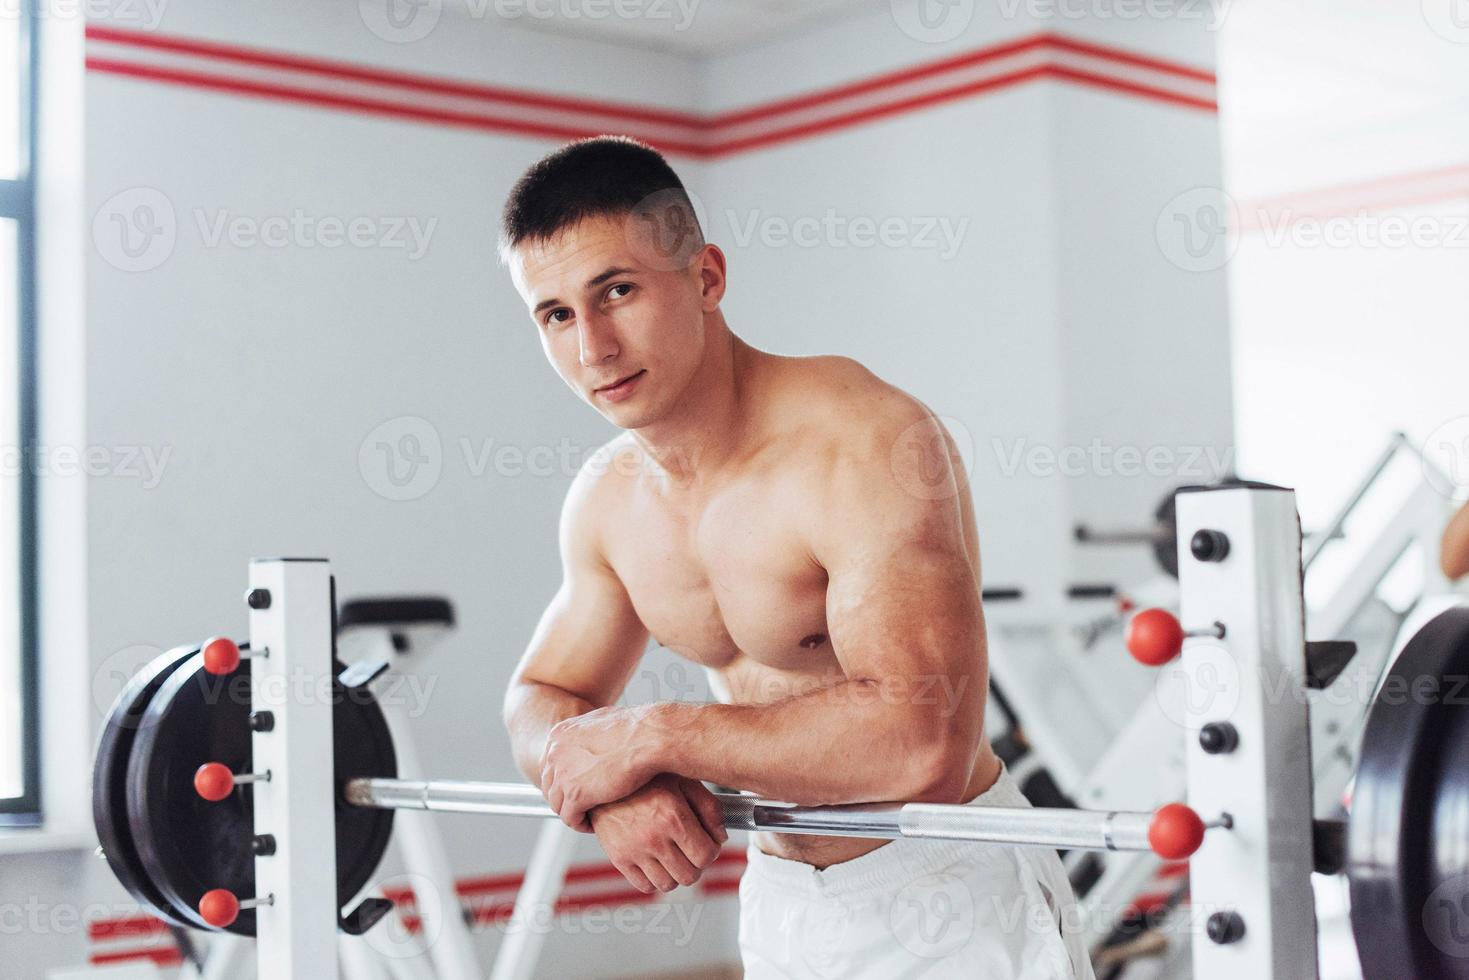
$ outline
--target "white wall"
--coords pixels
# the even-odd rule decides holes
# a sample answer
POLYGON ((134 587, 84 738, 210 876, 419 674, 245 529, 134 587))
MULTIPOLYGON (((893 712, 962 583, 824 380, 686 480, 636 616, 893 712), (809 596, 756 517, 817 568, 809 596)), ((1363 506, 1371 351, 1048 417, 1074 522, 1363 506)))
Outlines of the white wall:
MULTIPOLYGON (((557 141, 504 136, 93 74, 86 81, 86 444, 166 460, 158 483, 119 472, 88 481, 86 540, 91 723, 99 721, 118 678, 150 652, 213 633, 242 633, 245 560, 260 554, 328 554, 344 596, 409 591, 450 595, 461 627, 435 656, 417 730, 422 755, 456 777, 514 778, 497 706, 509 671, 558 577, 552 541, 561 496, 577 461, 609 435, 604 422, 562 390, 493 251, 498 210, 513 179, 557 141), (414 219, 433 230, 421 257, 405 249, 208 244, 217 222, 290 217, 299 209, 313 218, 414 219), (137 272, 109 238, 113 213, 133 217, 140 202, 174 214, 176 231, 163 261, 137 272), (429 463, 407 501, 397 495, 377 446, 408 436, 428 447, 429 463), (547 451, 550 468, 537 473, 497 449, 547 451)), ((1216 357, 1225 335, 1221 282, 1162 261, 1153 217, 1180 188, 1219 180, 1211 114, 1043 81, 800 142, 708 161, 672 158, 709 213, 711 238, 731 252, 730 323, 748 339, 778 351, 850 353, 960 422, 972 440, 988 578, 1053 597, 1075 579, 1127 580, 1147 573, 1147 557, 1073 553, 1068 536, 1074 519, 1126 525, 1142 519, 1169 479, 1064 478, 999 469, 1015 438, 1063 449, 1102 431, 1121 444, 1228 446, 1230 409, 1222 367, 1200 378, 1170 367, 1216 357), (792 220, 830 209, 847 217, 968 220, 958 249, 801 247, 736 242, 728 216, 792 220)), ((485 20, 451 19, 415 43, 388 43, 364 28, 356 3, 196 2, 169 5, 159 31, 461 79, 680 110, 717 111, 834 84, 1038 29, 1033 23, 983 21, 947 45, 913 44, 884 19, 842 23, 698 64, 677 56, 526 31, 485 20)), ((546 969, 556 975, 638 974, 733 958, 733 899, 711 901, 692 936, 552 937, 546 969)), ((36 856, 13 861, 3 878, 61 906, 125 900, 102 863, 36 856)), ((443 821, 451 853, 465 874, 522 868, 533 827, 460 817, 443 821)), ((1209 38, 1151 22, 1131 28, 1058 25, 1208 68, 1209 38)), ((79 931, 54 931, 15 945, 22 974, 87 955, 79 931)))
MULTIPOLYGON (((1145 549, 1077 548, 1070 538, 1075 522, 1125 528, 1145 523, 1167 488, 1220 475, 1208 459, 1229 460, 1233 436, 1223 272, 1181 269, 1159 239, 1158 219, 1176 196, 1221 179, 1217 121, 1212 113, 1090 88, 1043 83, 1006 88, 753 153, 719 158, 701 189, 714 240, 730 250, 731 284, 725 307, 733 327, 759 345, 796 353, 839 352, 855 356, 944 415, 970 453, 987 584, 1020 587, 1029 595, 1023 616, 1045 617, 1072 583, 1130 583, 1154 571, 1145 549), (812 247, 757 235, 745 246, 737 232, 823 217, 829 210, 846 220, 895 218, 914 230, 935 217, 959 233, 956 249, 922 247, 916 236, 891 247, 854 248, 846 234, 820 235, 812 247), (1115 452, 1158 449, 1169 459, 1158 467, 1118 464, 1115 452)), ((711 60, 711 98, 720 110, 770 96, 790 79, 848 82, 943 56, 951 49, 904 36, 885 12, 822 32, 751 47, 711 60)), ((1209 69, 1211 36, 1195 21, 1108 25, 1011 18, 983 5, 954 47, 967 52, 1058 28, 1209 69)))
MULTIPOLYGON (((157 266, 132 272, 105 223, 87 243, 87 443, 127 454, 136 446, 164 462, 160 480, 118 474, 90 481, 87 507, 88 625, 95 681, 87 705, 95 726, 128 669, 160 649, 215 633, 243 635, 245 564, 255 554, 330 555, 343 595, 433 592, 453 598, 461 620, 413 700, 420 751, 440 775, 515 779, 498 707, 512 665, 558 580, 553 537, 561 496, 581 456, 608 438, 605 422, 564 392, 494 251, 500 206, 514 178, 555 141, 496 136, 92 74, 87 80, 86 218, 125 214, 140 202, 175 216, 173 242, 157 266), (237 245, 210 238, 220 221, 253 224, 299 211, 314 219, 416 220, 431 233, 421 257, 409 248, 237 245), (422 418, 438 441, 438 479, 414 486, 412 500, 394 500, 375 441, 395 441, 422 418), (502 447, 570 449, 540 474, 492 454, 502 447)), ((600 96, 613 87, 625 101, 683 109, 695 93, 690 66, 679 58, 636 51, 469 21, 408 46, 385 43, 363 29, 355 4, 171 5, 160 31, 540 91, 600 96)), ((641 974, 733 959, 733 898, 713 900, 685 931, 570 936, 576 917, 548 940, 545 967, 562 975, 641 974)), ((13 864, 6 885, 24 884, 49 904, 113 914, 130 905, 102 862, 35 857, 13 864)), ((464 875, 522 869, 536 828, 527 822, 452 818, 441 821, 457 869, 464 875)), ((76 923, 19 946, 21 975, 87 957, 87 939, 76 923)), ((499 931, 485 928, 478 936, 488 962, 499 931)), ((605 860, 589 838, 577 860, 605 860)))
POLYGON ((1462 369, 1469 356, 1469 321, 1463 285, 1469 275, 1469 108, 1462 98, 1469 78, 1468 35, 1447 21, 1449 4, 1302 3, 1240 3, 1221 32, 1222 120, 1228 189, 1246 224, 1228 268, 1234 321, 1235 392, 1242 467, 1251 474, 1296 487, 1307 527, 1326 522, 1394 430, 1404 430, 1445 464, 1458 459, 1462 491, 1469 490, 1469 392, 1462 369), (1384 238, 1417 224, 1419 243, 1384 238))

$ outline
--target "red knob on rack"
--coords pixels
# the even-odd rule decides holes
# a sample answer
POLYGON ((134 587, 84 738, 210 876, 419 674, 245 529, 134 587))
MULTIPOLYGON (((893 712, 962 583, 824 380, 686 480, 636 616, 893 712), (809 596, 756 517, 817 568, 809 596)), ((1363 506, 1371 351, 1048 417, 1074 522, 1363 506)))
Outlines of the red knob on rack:
POLYGON ((210 762, 202 765, 196 770, 193 781, 196 792, 204 799, 211 802, 219 802, 231 794, 236 785, 257 782, 268 782, 271 777, 270 771, 260 774, 235 774, 224 764, 217 762, 210 762))
POLYGON ((205 670, 211 674, 220 675, 229 674, 238 668, 241 660, 256 657, 268 657, 268 650, 248 650, 242 651, 236 643, 228 638, 216 636, 205 641, 202 650, 205 670))
POLYGON ((273 895, 241 901, 232 893, 225 889, 214 889, 202 895, 198 908, 199 916, 209 925, 218 929, 225 929, 236 921, 240 911, 274 904, 273 895))
POLYGON ((1196 812, 1182 803, 1169 803, 1155 811, 1148 833, 1148 840, 1154 852, 1166 860, 1183 860, 1194 854, 1203 843, 1206 825, 1196 812))
POLYGON ((1160 666, 1174 659, 1181 653, 1184 638, 1207 636, 1217 638, 1224 638, 1225 627, 1219 623, 1205 629, 1185 631, 1175 616, 1166 610, 1158 608, 1151 608, 1138 613, 1130 620, 1126 630, 1125 643, 1130 653, 1141 663, 1151 666, 1160 666))

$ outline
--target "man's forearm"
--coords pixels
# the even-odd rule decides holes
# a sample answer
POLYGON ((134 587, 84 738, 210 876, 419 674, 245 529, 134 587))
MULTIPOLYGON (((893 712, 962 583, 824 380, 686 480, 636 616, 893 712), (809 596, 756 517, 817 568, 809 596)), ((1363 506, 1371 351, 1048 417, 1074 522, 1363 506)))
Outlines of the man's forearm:
POLYGON ((982 709, 967 694, 963 677, 958 683, 906 684, 852 681, 766 705, 667 703, 653 707, 647 716, 649 764, 659 769, 798 804, 813 805, 900 800, 958 801, 968 782, 982 727, 982 709))
POLYGON ((593 710, 595 705, 561 688, 537 682, 514 681, 507 692, 504 708, 504 716, 516 765, 532 784, 540 786, 541 761, 549 731, 559 722, 593 710))

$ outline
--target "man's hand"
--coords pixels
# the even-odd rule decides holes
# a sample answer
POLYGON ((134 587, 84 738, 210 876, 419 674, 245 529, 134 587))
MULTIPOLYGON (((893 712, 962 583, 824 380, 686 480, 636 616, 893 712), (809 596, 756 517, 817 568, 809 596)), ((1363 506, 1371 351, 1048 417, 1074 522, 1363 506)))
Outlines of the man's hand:
POLYGON ((596 807, 588 817, 602 847, 618 871, 640 892, 671 891, 678 885, 693 885, 719 855, 721 845, 728 839, 717 798, 699 781, 664 773, 623 799, 596 807))
POLYGON ((645 710, 637 708, 604 707, 561 721, 549 731, 541 761, 540 787, 549 805, 569 827, 584 832, 593 831, 585 815, 595 806, 623 799, 645 784, 660 771, 651 748, 645 710))

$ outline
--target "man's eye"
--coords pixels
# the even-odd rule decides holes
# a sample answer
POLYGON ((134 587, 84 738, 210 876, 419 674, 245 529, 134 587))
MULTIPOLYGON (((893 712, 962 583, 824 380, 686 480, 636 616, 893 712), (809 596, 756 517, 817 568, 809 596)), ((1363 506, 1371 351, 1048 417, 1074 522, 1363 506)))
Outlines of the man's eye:
POLYGON ((550 313, 547 318, 547 323, 560 323, 565 321, 559 317, 563 314, 570 315, 570 311, 564 308, 558 308, 550 313))
MULTIPOLYGON (((629 291, 633 288, 633 284, 629 283, 622 283, 612 286, 609 290, 609 295, 617 290, 625 290, 629 291)), ((626 295, 626 292, 625 292, 619 295, 626 295)))

